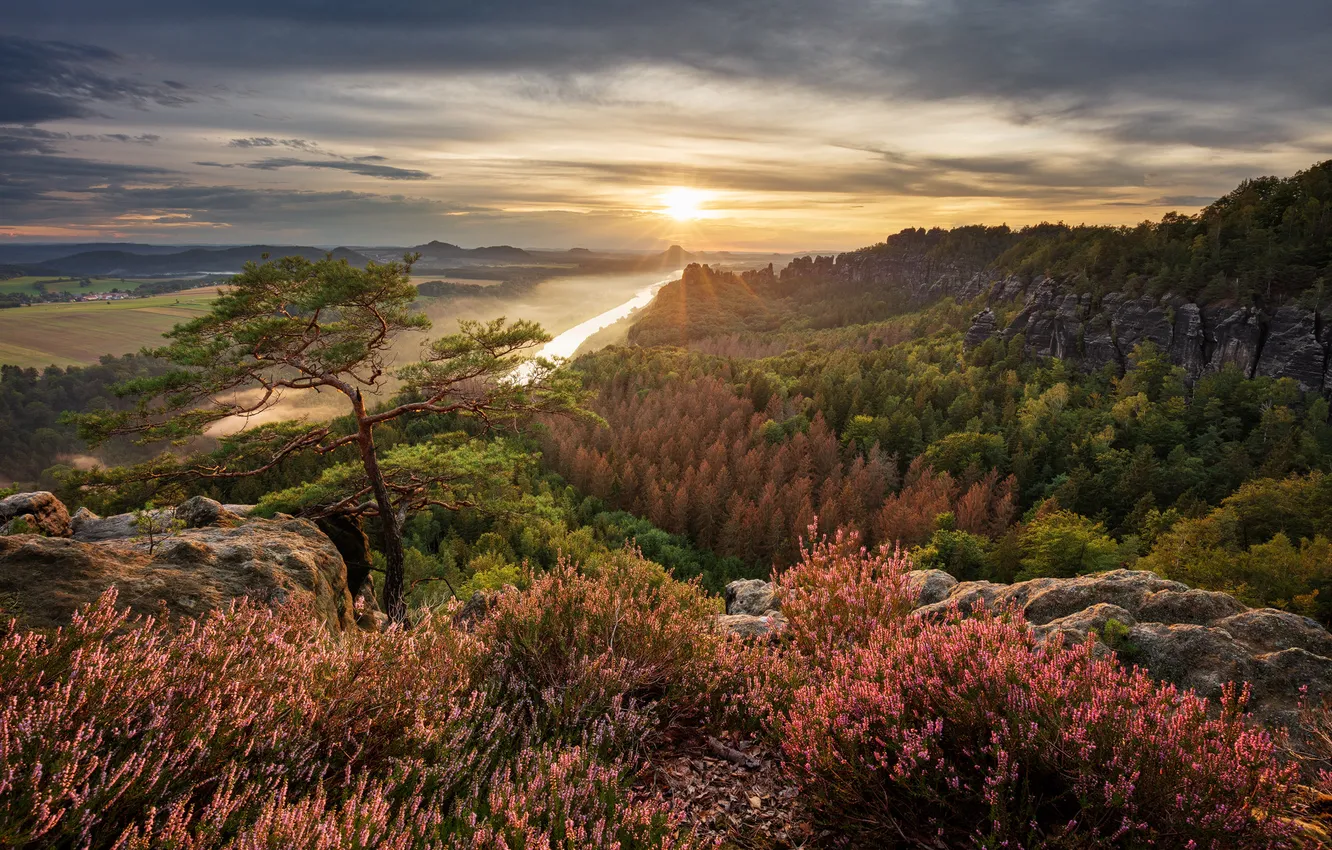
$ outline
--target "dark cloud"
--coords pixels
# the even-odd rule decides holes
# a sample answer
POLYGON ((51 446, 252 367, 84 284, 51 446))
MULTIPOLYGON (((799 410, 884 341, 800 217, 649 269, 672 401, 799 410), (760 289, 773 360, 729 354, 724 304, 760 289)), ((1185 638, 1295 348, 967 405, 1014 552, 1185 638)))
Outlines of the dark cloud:
POLYGON ((228 147, 247 149, 281 147, 313 153, 322 153, 317 143, 302 139, 280 139, 268 137, 250 137, 248 138, 233 138, 228 143, 228 147))
POLYGON ((155 134, 143 134, 133 135, 117 133, 105 134, 76 134, 33 127, 0 127, 0 152, 53 154, 58 153, 61 149, 58 143, 71 141, 86 142, 112 142, 151 145, 159 141, 161 137, 155 134))
MULTIPOLYGON (((99 31, 130 30, 160 53, 202 65, 350 70, 394 69, 535 71, 557 80, 570 73, 649 63, 684 65, 720 76, 784 81, 858 95, 916 96, 924 99, 985 96, 1024 102, 1049 98, 1095 107, 1109 99, 1183 98, 1328 106, 1332 101, 1332 6, 1324 0, 1011 0, 951 0, 947 2, 836 0, 678 0, 668 3, 610 0, 552 3, 541 0, 395 0, 367 5, 354 0, 277 2, 171 2, 159 0, 106 4, 85 0, 49 0, 27 17, 99 31), (179 39, 178 24, 207 25, 207 39, 179 39)), ((589 97, 566 77, 558 96, 589 97)))
MULTIPOLYGON (((318 155, 325 158, 316 160, 287 157, 271 157, 247 163, 239 163, 242 167, 258 170, 275 170, 287 168, 307 168, 336 170, 390 180, 429 180, 433 175, 423 171, 379 164, 388 161, 386 157, 379 155, 348 157, 324 149, 318 143, 303 139, 281 139, 269 137, 232 138, 228 143, 228 147, 244 149, 262 149, 285 148, 318 155)), ((233 164, 205 161, 194 164, 215 167, 233 167, 233 164)))
POLYGON ((180 83, 153 84, 102 72, 96 67, 116 64, 120 57, 109 50, 91 45, 0 36, 0 124, 34 124, 47 121, 93 116, 99 103, 126 103, 137 106, 149 105, 178 106, 192 101, 180 83))
MULTIPOLYGON (((258 171, 276 171, 281 168, 326 168, 386 180, 428 180, 432 177, 429 173, 412 168, 398 168, 394 165, 375 165, 373 160, 385 160, 384 156, 376 157, 359 157, 353 160, 298 160, 291 157, 271 157, 265 160, 258 160, 253 163, 240 163, 240 168, 252 168, 258 171)), ((196 161, 195 165, 206 165, 213 168, 235 168, 235 163, 212 163, 212 161, 196 161)))
POLYGON ((389 180, 423 180, 430 179, 432 175, 423 171, 342 159, 320 160, 304 160, 293 158, 270 158, 243 164, 243 167, 258 170, 274 170, 294 167, 339 170, 389 180))
POLYGON ((401 196, 347 191, 312 191, 197 185, 177 171, 158 167, 131 165, 25 151, 9 151, 0 144, 0 198, 4 203, 2 224, 9 226, 100 226, 126 216, 133 217, 137 228, 159 221, 186 222, 202 227, 234 228, 256 234, 273 229, 302 230, 340 228, 350 235, 360 226, 370 233, 381 227, 386 237, 392 228, 427 226, 436 217, 477 211, 476 207, 401 196))

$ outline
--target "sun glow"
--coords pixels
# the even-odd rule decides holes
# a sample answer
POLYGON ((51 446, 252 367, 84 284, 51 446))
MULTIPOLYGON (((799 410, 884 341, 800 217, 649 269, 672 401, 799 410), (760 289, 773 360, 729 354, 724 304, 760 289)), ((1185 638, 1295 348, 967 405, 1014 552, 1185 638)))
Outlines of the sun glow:
POLYGON ((663 206, 662 213, 678 221, 688 221, 710 216, 702 207, 711 197, 710 193, 700 190, 683 187, 673 187, 659 196, 663 206))

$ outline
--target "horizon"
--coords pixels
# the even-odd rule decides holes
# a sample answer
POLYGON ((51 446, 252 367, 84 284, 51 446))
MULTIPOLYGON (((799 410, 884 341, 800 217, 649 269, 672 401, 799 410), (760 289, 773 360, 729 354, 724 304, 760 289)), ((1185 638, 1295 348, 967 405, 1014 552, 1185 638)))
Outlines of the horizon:
POLYGON ((129 242, 176 245, 413 245, 439 239, 461 245, 584 246, 613 252, 679 244, 700 252, 804 253, 811 244, 833 252, 874 244, 904 228, 1054 221, 1132 225, 1174 211, 1190 215, 1248 178, 1293 173, 1332 156, 1332 67, 1315 57, 1332 53, 1332 8, 1315 0, 1236 0, 1220 14, 1204 0, 1059 3, 1055 0, 866 3, 838 0, 815 10, 793 1, 691 0, 666 10, 601 0, 556 7, 514 0, 493 4, 391 2, 369 10, 354 4, 164 2, 143 0, 111 7, 82 0, 53 0, 8 16, 0 43, 0 243, 129 242))

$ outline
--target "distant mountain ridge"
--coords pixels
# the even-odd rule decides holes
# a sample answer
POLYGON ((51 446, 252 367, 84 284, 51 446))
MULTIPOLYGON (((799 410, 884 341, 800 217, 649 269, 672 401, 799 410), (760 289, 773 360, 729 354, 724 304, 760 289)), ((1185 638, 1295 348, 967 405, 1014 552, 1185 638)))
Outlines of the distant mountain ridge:
MULTIPOLYGON (((0 263, 19 265, 40 265, 56 259, 82 253, 98 251, 117 251, 141 255, 157 255, 177 253, 195 248, 210 246, 189 245, 157 245, 142 243, 105 242, 84 243, 46 243, 0 244, 0 263)), ((222 248, 227 246, 212 246, 222 248)))
POLYGON ((466 249, 454 244, 436 240, 415 246, 408 251, 422 254, 422 262, 440 259, 471 259, 516 260, 531 259, 532 255, 523 249, 507 245, 491 246, 466 249))
POLYGON ((238 271, 248 261, 261 261, 265 253, 271 258, 299 255, 311 260, 319 259, 331 253, 335 259, 344 259, 351 264, 363 267, 370 259, 355 251, 340 247, 332 250, 303 246, 250 245, 223 249, 196 248, 172 253, 148 255, 122 250, 100 250, 83 252, 50 260, 42 264, 51 274, 74 275, 119 275, 123 276, 185 274, 203 272, 221 273, 238 271))

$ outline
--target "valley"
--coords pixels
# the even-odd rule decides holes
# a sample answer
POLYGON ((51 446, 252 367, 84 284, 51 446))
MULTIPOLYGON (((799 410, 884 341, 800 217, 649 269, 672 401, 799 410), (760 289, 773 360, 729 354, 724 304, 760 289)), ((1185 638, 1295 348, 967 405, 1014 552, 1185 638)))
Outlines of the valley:
MULTIPOLYGON (((83 368, 0 372, 1 470, 13 481, 0 543, 0 599, 35 628, 71 619, 75 599, 97 618, 117 616, 96 594, 114 575, 135 613, 152 597, 173 621, 226 605, 237 558, 258 593, 315 606, 310 629, 377 642, 423 666, 415 641, 444 641, 468 663, 429 682, 482 695, 483 715, 453 714, 469 737, 488 716, 507 725, 501 740, 544 745, 583 733, 624 699, 637 708, 613 735, 656 729, 646 745, 613 747, 621 789, 608 810, 564 790, 590 819, 636 817, 650 789, 677 804, 682 828, 728 841, 758 829, 795 849, 828 812, 875 810, 880 820, 953 787, 969 812, 982 791, 1004 780, 966 754, 972 736, 999 736, 1031 766, 1070 778, 1051 793, 1086 810, 1120 811, 1126 798, 1073 792, 1114 772, 1096 754, 1110 751, 1152 777, 1136 803, 1141 835, 1223 836, 1259 850, 1298 835, 1327 835, 1316 771, 1331 767, 1332 633, 1332 418, 1329 414, 1329 340, 1322 283, 1332 271, 1332 161, 1268 185, 1244 184, 1195 217, 1136 226, 908 229, 859 250, 774 263, 709 263, 679 250, 600 265, 540 265, 507 249, 443 249, 436 270, 320 261, 251 268, 230 284, 245 297, 227 319, 212 309, 216 287, 104 303, 36 304, 0 311, 10 356, 92 363, 97 351, 199 316, 206 328, 177 340, 162 361, 120 356, 83 368), (846 791, 879 771, 861 748, 915 733, 892 713, 901 694, 951 723, 930 734, 939 755, 908 784, 889 783, 891 807, 846 791), (557 686, 589 700, 511 714, 514 687, 545 695, 557 686), (112 389, 129 377, 164 405, 146 417, 112 389), (512 352, 551 353, 569 361, 551 373, 528 365, 513 382, 512 352), (1163 793, 1187 778, 1210 782, 1185 804, 1163 793), (993 717, 1017 718, 1039 741, 995 731, 993 717), (839 726, 846 711, 879 719, 867 734, 839 726), (175 440, 167 453, 129 440, 141 434, 175 440), (1227 813, 1224 825, 1198 823, 1197 806, 1227 813), (662 772, 707 786, 681 793, 662 772), (1232 687, 1252 689, 1242 716, 1232 687), (838 770, 801 768, 817 756, 838 770)), ((210 620, 233 641, 297 610, 279 605, 210 620)), ((953 806, 922 816, 932 835, 972 836, 989 821, 959 819, 953 806)), ((270 682, 296 649, 270 644, 270 682)), ((383 732, 398 747, 422 753, 414 733, 383 732)))

